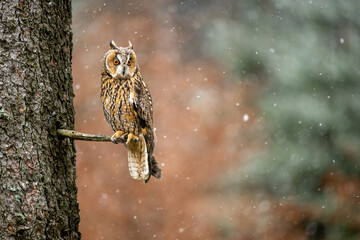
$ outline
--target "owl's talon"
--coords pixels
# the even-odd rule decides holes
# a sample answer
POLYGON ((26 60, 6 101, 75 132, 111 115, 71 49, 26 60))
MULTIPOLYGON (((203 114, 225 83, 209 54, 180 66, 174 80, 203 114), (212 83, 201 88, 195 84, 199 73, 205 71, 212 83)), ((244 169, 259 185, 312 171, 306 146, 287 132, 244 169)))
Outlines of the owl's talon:
POLYGON ((127 137, 126 145, 127 145, 132 141, 133 141, 137 142, 139 139, 140 138, 135 135, 131 133, 129 133, 127 137))
POLYGON ((115 136, 111 136, 110 140, 111 140, 112 143, 117 144, 119 143, 117 141, 116 138, 113 137, 115 136))
POLYGON ((125 136, 124 132, 120 131, 116 131, 110 138, 111 142, 115 143, 113 144, 118 144, 118 143, 117 139, 120 138, 124 138, 124 134, 125 136))
POLYGON ((122 135, 118 137, 123 141, 125 141, 126 138, 128 134, 125 133, 122 135))

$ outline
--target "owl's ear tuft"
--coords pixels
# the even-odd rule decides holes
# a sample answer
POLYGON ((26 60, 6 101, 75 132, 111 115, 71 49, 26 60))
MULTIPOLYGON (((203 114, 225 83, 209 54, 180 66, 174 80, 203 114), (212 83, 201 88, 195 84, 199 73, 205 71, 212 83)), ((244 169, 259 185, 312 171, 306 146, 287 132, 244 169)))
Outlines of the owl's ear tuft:
POLYGON ((131 42, 129 40, 129 47, 132 51, 133 50, 133 46, 131 42))
POLYGON ((114 41, 112 39, 110 42, 110 49, 116 49, 117 47, 114 41))

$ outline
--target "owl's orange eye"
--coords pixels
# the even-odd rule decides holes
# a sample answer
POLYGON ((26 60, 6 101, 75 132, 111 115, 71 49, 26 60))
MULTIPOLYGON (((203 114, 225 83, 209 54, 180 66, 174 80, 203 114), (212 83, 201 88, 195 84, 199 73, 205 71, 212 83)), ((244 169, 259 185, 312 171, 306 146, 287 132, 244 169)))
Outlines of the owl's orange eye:
POLYGON ((113 63, 115 64, 113 65, 118 65, 120 63, 118 59, 114 59, 113 63))
POLYGON ((129 60, 127 64, 129 67, 131 65, 131 61, 129 60))

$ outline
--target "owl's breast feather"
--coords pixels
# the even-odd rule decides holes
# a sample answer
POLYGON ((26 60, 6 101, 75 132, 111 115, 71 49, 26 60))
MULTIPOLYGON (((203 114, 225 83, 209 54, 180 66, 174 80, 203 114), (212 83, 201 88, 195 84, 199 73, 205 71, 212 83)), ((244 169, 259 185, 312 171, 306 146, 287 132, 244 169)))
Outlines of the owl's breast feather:
POLYGON ((132 105, 134 101, 134 97, 132 92, 131 91, 129 97, 129 101, 132 105))

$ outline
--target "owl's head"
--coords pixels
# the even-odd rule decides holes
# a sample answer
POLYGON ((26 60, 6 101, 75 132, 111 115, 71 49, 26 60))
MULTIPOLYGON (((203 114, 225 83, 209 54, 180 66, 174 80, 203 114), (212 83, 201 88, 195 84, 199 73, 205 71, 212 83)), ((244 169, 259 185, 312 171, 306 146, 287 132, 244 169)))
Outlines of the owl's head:
POLYGON ((104 66, 109 74, 115 79, 128 79, 131 77, 133 77, 138 67, 135 53, 133 50, 133 46, 129 40, 129 47, 117 47, 113 39, 110 43, 110 50, 106 53, 105 58, 104 66))

